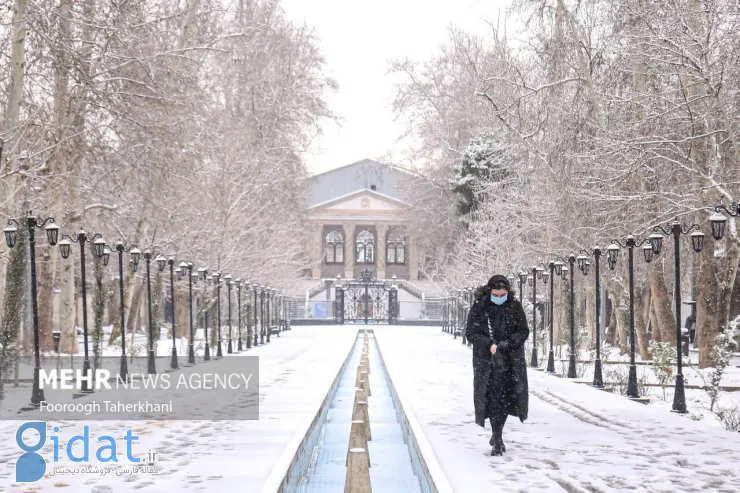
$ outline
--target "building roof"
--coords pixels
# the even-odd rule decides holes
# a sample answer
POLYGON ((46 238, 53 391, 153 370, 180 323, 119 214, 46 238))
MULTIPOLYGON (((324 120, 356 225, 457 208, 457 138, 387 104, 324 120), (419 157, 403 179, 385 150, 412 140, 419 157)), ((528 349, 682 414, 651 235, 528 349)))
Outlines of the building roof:
POLYGON ((328 202, 334 199, 351 194, 359 190, 368 189, 398 200, 403 200, 399 185, 403 182, 412 178, 409 174, 390 165, 379 163, 368 158, 345 166, 314 175, 308 179, 311 187, 311 196, 309 207, 328 202))

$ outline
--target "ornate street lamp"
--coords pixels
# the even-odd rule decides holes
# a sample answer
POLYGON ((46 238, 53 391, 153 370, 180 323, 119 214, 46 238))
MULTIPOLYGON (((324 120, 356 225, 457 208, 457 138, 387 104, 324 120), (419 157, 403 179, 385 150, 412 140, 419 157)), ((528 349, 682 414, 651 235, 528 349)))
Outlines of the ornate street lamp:
POLYGON ((529 283, 532 288, 532 302, 533 306, 532 311, 532 333, 533 337, 532 342, 532 352, 530 366, 534 368, 539 367, 536 339, 537 326, 536 307, 537 279, 543 280, 544 274, 544 268, 535 265, 531 270, 532 274, 528 276, 529 283))
POLYGON ((560 270, 565 280, 565 275, 569 275, 570 287, 570 347, 569 364, 567 378, 577 378, 576 364, 575 335, 575 301, 574 278, 575 265, 577 260, 575 254, 570 254, 567 258, 567 262, 571 267, 564 267, 566 260, 560 257, 558 257, 555 263, 555 271, 560 270))
POLYGON ((554 300, 555 270, 555 262, 551 261, 548 263, 549 273, 545 272, 543 275, 543 281, 547 284, 549 278, 553 279, 550 285, 549 322, 549 330, 550 346, 548 355, 547 372, 550 373, 555 373, 554 358, 554 336, 553 332, 554 326, 554 300))
MULTIPOLYGON (((30 210, 25 218, 28 234, 31 271, 31 289, 34 335, 34 375, 31 402, 31 407, 36 408, 45 400, 44 393, 40 386, 40 338, 38 314, 38 306, 35 243, 35 230, 43 228, 46 232, 48 242, 50 246, 55 246, 58 240, 59 228, 52 217, 45 218, 34 216, 30 210)), ((8 227, 4 230, 7 246, 12 249, 16 245, 18 228, 22 227, 20 221, 9 218, 8 227)))
POLYGON ((208 334, 208 294, 209 292, 208 287, 211 278, 208 274, 207 268, 202 267, 197 270, 198 275, 204 286, 203 293, 203 304, 205 308, 203 315, 205 348, 204 351, 204 360, 209 362, 211 358, 210 351, 210 344, 208 334))
POLYGON ((674 236, 674 250, 675 278, 674 283, 675 295, 676 339, 677 371, 672 412, 687 413, 684 383, 684 377, 682 372, 681 303, 681 273, 680 250, 680 235, 690 235, 693 250, 697 253, 702 252, 705 235, 700 232, 700 226, 696 224, 685 226, 676 219, 667 227, 657 226, 654 229, 656 236, 653 248, 658 255, 661 249, 663 236, 657 232, 674 236))
MULTIPOLYGON (((153 255, 151 251, 147 249, 143 255, 146 262, 146 273, 147 291, 149 336, 148 359, 148 374, 156 374, 156 370, 154 336, 154 325, 152 305, 151 278, 151 262, 153 255)), ((161 254, 157 256, 156 261, 159 271, 163 271, 166 263, 166 260, 161 254)))
POLYGON ((131 259, 131 265, 138 264, 141 253, 135 245, 131 245, 126 247, 122 241, 118 241, 116 245, 116 251, 118 252, 119 282, 120 313, 121 327, 121 337, 122 351, 120 363, 119 378, 122 382, 128 381, 128 375, 126 353, 125 309, 124 288, 123 263, 123 256, 124 252, 129 252, 131 259))
POLYGON ((236 278, 235 283, 237 288, 238 316, 238 325, 237 332, 238 336, 237 347, 237 351, 240 352, 243 350, 242 341, 242 298, 241 294, 242 290, 242 282, 240 278, 236 278))
POLYGON ((644 259, 647 263, 651 262, 654 254, 652 245, 644 244, 649 241, 653 242, 658 240, 656 238, 650 239, 637 240, 634 236, 630 235, 625 240, 614 240, 613 244, 607 247, 609 259, 609 267, 613 270, 616 265, 617 256, 621 247, 628 249, 628 273, 629 313, 630 364, 628 382, 627 395, 631 398, 639 398, 639 393, 637 383, 637 376, 635 360, 635 337, 634 314, 634 249, 644 245, 643 250, 644 259))
POLYGON ((519 276, 519 293, 522 300, 523 300, 524 296, 524 284, 525 286, 527 280, 528 274, 526 271, 520 271, 519 276))
POLYGON ((266 305, 265 309, 266 323, 266 342, 270 344, 270 338, 271 332, 270 328, 271 322, 271 306, 272 288, 266 286, 265 293, 265 297, 266 305))
POLYGON ((581 250, 581 254, 578 258, 579 267, 584 276, 589 275, 590 263, 587 256, 593 256, 595 261, 595 275, 596 311, 595 315, 596 333, 596 357, 594 363, 594 371, 593 386, 597 388, 604 388, 602 372, 602 363, 600 351, 601 347, 601 326, 601 297, 600 274, 600 260, 602 253, 600 246, 594 246, 592 250, 581 250))
POLYGON ((87 385, 91 368, 89 360, 88 334, 87 317, 87 299, 86 280, 85 257, 85 244, 92 241, 93 247, 93 252, 96 257, 102 258, 104 251, 105 243, 100 234, 89 234, 82 229, 74 238, 65 234, 59 245, 61 254, 64 259, 69 258, 71 244, 76 243, 80 245, 81 275, 81 281, 83 304, 82 308, 83 312, 83 331, 84 349, 83 378, 81 389, 82 393, 91 393, 95 391, 87 385))
POLYGON ((246 299, 246 323, 247 327, 246 340, 246 348, 251 350, 252 344, 252 337, 251 314, 252 316, 251 307, 251 301, 250 301, 252 285, 250 282, 244 281, 244 287, 246 299))
POLYGON ((260 296, 260 343, 265 345, 265 309, 264 311, 265 305, 265 292, 266 288, 263 284, 259 286, 260 296))
MULTIPOLYGON (((175 259, 172 257, 168 257, 167 262, 170 268, 170 282, 171 304, 172 334, 172 346, 171 369, 175 370, 179 368, 176 346, 176 335, 175 302, 174 278, 175 272, 175 259)), ((164 256, 160 258, 164 261, 164 256)))
MULTIPOLYGON (((189 307, 189 332, 188 355, 188 365, 195 365, 194 335, 193 306, 193 282, 197 280, 197 275, 193 273, 193 263, 181 261, 178 265, 178 270, 182 276, 186 276, 188 281, 189 307)), ((174 315, 173 317, 173 328, 174 326, 174 315)))
POLYGON ((217 353, 215 357, 222 358, 222 345, 221 322, 221 298, 220 294, 221 284, 220 282, 221 278, 221 274, 218 272, 214 272, 211 277, 216 288, 217 294, 217 322, 215 326, 217 330, 217 353))
POLYGON ((259 340, 258 319, 258 295, 259 283, 252 283, 253 297, 253 317, 254 325, 253 329, 254 333, 254 342, 253 344, 256 348, 259 344, 259 340))
POLYGON ((231 302, 232 298, 231 294, 232 288, 232 277, 230 274, 226 274, 224 277, 225 282, 227 286, 228 304, 227 302, 228 310, 228 335, 227 354, 233 354, 232 337, 232 317, 231 302))

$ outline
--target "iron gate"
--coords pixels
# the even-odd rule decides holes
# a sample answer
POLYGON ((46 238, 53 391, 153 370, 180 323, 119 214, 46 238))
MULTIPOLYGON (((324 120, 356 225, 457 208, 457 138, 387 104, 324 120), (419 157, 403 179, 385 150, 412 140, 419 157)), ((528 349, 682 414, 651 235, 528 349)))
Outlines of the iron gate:
POLYGON ((396 304, 389 296, 392 284, 388 281, 381 281, 374 278, 371 269, 362 270, 358 279, 348 281, 346 286, 343 290, 343 295, 341 301, 343 305, 343 322, 356 324, 361 323, 367 324, 372 323, 388 323, 390 318, 397 311, 395 307, 389 305, 396 304))

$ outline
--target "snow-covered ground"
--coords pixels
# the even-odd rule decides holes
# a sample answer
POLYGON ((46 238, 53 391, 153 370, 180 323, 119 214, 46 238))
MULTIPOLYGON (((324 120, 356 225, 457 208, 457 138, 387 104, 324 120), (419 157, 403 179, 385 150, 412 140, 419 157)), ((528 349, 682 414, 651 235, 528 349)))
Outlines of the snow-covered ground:
MULTIPOLYGON (((47 464, 47 475, 37 483, 15 484, 15 462, 21 452, 15 442, 15 432, 22 421, 2 421, 0 427, 0 491, 19 492, 58 491, 107 493, 140 490, 153 492, 226 491, 257 492, 289 443, 304 432, 308 422, 315 414, 355 340, 357 332, 355 328, 324 326, 320 327, 297 327, 274 339, 271 344, 245 351, 241 355, 260 356, 260 418, 252 421, 145 421, 129 422, 99 421, 95 422, 69 421, 48 424, 60 426, 62 435, 67 437, 80 432, 85 424, 90 425, 91 435, 106 434, 121 437, 129 427, 141 439, 133 446, 134 455, 144 455, 150 450, 158 452, 157 461, 153 465, 159 472, 128 475, 82 473, 49 477, 53 464, 47 464)), ((51 441, 39 452, 47 459, 53 455, 51 441)), ((56 465, 67 467, 79 466, 68 461, 63 461, 56 465)), ((119 471, 128 466, 123 461, 119 471)))
MULTIPOLYGON (((685 379, 687 408, 691 419, 702 420, 713 426, 723 427, 715 412, 710 409, 710 397, 706 390, 688 388, 688 386, 710 387, 710 375, 715 368, 698 369, 698 351, 691 350, 688 357, 683 356, 683 372, 685 379)), ((675 382, 675 364, 673 368, 673 374, 669 379, 664 389, 657 386, 643 386, 643 383, 652 384, 660 384, 657 373, 652 365, 643 365, 638 351, 636 355, 638 385, 641 396, 651 399, 649 405, 670 411, 672 407, 675 382)), ((621 389, 625 394, 629 365, 629 353, 621 354, 619 348, 606 346, 602 353, 604 383, 614 387, 617 392, 621 389), (623 364, 607 364, 606 362, 618 362, 623 364)), ((593 364, 589 362, 595 357, 595 350, 581 350, 577 364, 578 381, 593 382, 593 364)), ((740 356, 734 356, 730 361, 719 384, 724 387, 740 387, 740 356)), ((738 408, 740 413, 740 391, 721 391, 713 410, 738 408)), ((568 351, 567 346, 555 347, 555 362, 556 372, 562 376, 567 374, 568 361, 567 357, 568 351)), ((540 367, 545 369, 548 355, 540 356, 540 367)))
MULTIPOLYGON (((432 447, 437 460, 457 493, 478 493, 483 491, 609 493, 621 491, 656 492, 736 492, 740 483, 740 442, 737 434, 669 412, 670 404, 647 406, 534 370, 530 371, 530 419, 523 424, 511 418, 504 433, 508 452, 501 458, 490 458, 489 433, 473 423, 471 351, 436 327, 374 326, 378 345, 397 391, 401 393, 432 447)), ((67 438, 89 423, 93 435, 103 433, 121 437, 129 427, 140 437, 133 449, 135 455, 145 455, 148 450, 157 451, 156 472, 141 472, 130 475, 87 473, 49 475, 55 464, 47 465, 47 476, 33 484, 14 484, 14 466, 20 452, 13 439, 20 421, 0 421, 0 491, 13 493, 47 491, 106 493, 141 490, 157 492, 241 491, 258 492, 277 463, 289 455, 318 409, 357 336, 357 327, 296 327, 271 343, 230 357, 260 356, 260 419, 256 421, 219 421, 57 422, 67 438)), ((53 454, 50 440, 40 452, 47 459, 53 454)), ((73 467, 77 465, 65 460, 55 466, 73 467)), ((123 461, 116 471, 127 469, 123 461)))
POLYGON ((489 491, 510 492, 546 492, 609 493, 621 491, 656 492, 737 492, 740 484, 740 441, 737 434, 674 414, 661 407, 644 406, 627 399, 533 370, 529 372, 530 396, 530 417, 524 424, 510 417, 504 435, 508 453, 499 458, 490 457, 490 430, 478 427, 473 421, 471 351, 435 327, 375 327, 377 341, 391 377, 398 391, 406 396, 454 490, 460 493, 489 491))

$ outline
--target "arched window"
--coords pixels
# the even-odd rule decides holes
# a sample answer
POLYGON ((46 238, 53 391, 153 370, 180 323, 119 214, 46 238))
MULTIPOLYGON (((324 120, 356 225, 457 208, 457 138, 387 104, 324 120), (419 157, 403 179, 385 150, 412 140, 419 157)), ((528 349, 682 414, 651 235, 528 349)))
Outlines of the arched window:
POLYGON ((375 237, 369 230, 361 230, 356 237, 356 263, 374 263, 375 259, 375 237))
POLYGON ((344 264, 344 235, 340 231, 332 230, 325 236, 325 260, 327 264, 344 264))
POLYGON ((401 265, 405 264, 406 242, 406 238, 402 228, 392 228, 388 232, 386 240, 386 263, 390 265, 401 265))

